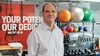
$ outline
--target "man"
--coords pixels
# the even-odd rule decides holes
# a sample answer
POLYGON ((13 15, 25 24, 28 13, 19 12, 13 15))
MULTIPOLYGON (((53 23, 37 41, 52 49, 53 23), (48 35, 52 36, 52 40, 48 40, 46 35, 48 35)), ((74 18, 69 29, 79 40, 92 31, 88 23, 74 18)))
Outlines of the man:
POLYGON ((57 11, 56 6, 52 3, 47 3, 43 6, 42 13, 43 19, 43 23, 38 27, 32 31, 29 35, 27 40, 28 50, 28 56, 63 56, 64 52, 63 41, 63 34, 61 30, 56 26, 55 22, 57 15, 57 11))

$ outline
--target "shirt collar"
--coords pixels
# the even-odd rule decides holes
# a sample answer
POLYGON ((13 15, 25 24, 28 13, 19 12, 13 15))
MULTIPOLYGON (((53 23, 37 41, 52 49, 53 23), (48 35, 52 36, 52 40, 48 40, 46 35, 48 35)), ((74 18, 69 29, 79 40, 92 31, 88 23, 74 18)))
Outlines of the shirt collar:
MULTIPOLYGON (((42 23, 41 25, 44 30, 51 30, 49 26, 43 22, 42 23)), ((55 24, 54 22, 54 26, 53 30, 57 28, 56 22, 55 24)))

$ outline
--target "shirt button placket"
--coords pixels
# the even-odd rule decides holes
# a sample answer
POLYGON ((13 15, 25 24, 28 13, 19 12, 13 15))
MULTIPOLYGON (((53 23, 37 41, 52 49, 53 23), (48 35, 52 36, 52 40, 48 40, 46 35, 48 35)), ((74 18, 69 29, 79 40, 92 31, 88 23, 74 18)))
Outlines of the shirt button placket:
POLYGON ((52 44, 54 52, 54 56, 58 56, 56 54, 56 51, 55 40, 53 33, 53 31, 51 31, 51 32, 52 44))

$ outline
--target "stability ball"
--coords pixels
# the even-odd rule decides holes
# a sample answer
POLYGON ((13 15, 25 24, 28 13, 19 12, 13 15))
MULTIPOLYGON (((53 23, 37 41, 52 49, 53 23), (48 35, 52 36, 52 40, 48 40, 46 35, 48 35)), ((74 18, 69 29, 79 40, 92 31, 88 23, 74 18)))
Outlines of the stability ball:
POLYGON ((70 14, 69 10, 65 9, 61 10, 60 10, 58 14, 58 19, 59 17, 60 22, 66 22, 70 21, 71 17, 71 12, 70 14))
POLYGON ((76 7, 72 7, 70 11, 71 11, 71 19, 74 21, 82 21, 84 17, 84 14, 83 9, 76 7))
POLYGON ((82 9, 84 10, 84 16, 83 21, 93 21, 93 11, 90 9, 86 8, 82 9))

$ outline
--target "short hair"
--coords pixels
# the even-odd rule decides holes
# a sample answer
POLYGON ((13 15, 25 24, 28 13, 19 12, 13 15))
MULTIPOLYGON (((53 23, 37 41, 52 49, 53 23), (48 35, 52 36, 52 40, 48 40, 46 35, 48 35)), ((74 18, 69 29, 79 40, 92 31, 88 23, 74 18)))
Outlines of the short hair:
MULTIPOLYGON (((44 12, 44 10, 45 6, 49 3, 45 3, 47 4, 44 4, 42 8, 42 12, 44 12)), ((57 8, 55 4, 54 3, 50 3, 56 8, 57 8)))

